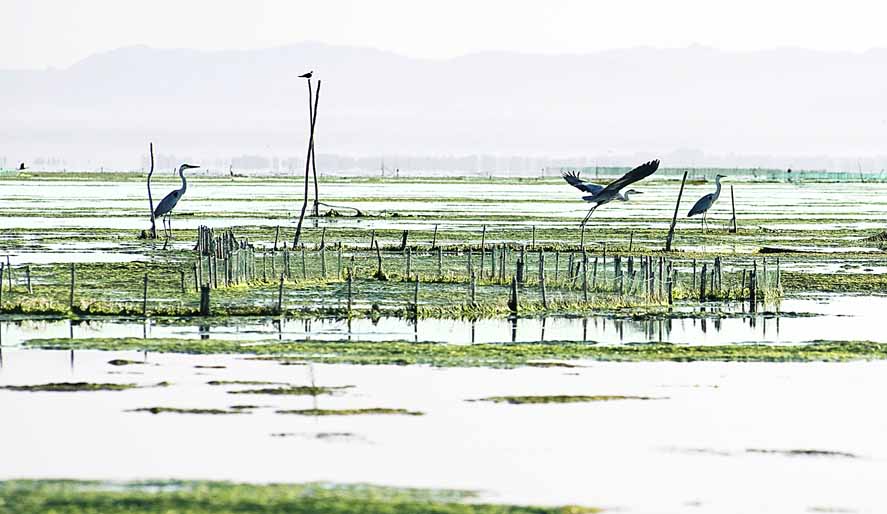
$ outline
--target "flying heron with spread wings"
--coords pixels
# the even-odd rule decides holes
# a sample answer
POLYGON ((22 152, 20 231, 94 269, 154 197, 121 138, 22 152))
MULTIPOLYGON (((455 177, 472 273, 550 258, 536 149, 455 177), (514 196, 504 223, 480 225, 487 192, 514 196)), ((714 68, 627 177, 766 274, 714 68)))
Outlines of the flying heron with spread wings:
POLYGON ((596 208, 614 200, 629 202, 629 194, 639 194, 643 192, 632 189, 621 192, 622 189, 651 175, 658 169, 659 163, 658 159, 643 164, 635 168, 616 180, 605 186, 588 182, 579 178, 579 173, 575 171, 565 172, 563 176, 567 183, 580 190, 590 194, 581 198, 585 201, 594 204, 580 225, 583 226, 587 223, 596 208))

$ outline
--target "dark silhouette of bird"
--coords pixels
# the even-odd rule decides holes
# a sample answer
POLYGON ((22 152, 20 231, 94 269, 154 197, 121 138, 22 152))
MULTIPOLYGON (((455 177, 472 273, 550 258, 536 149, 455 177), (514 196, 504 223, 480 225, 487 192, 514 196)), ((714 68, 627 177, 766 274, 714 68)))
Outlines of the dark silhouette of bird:
POLYGON ((582 191, 590 194, 581 198, 585 201, 594 204, 580 225, 585 226, 596 208, 614 200, 629 201, 629 194, 639 194, 643 192, 632 189, 627 190, 623 193, 619 192, 624 188, 653 174, 658 169, 659 163, 658 159, 643 164, 635 168, 616 180, 605 186, 584 181, 579 178, 579 173, 575 171, 567 172, 561 174, 567 183, 582 191))
POLYGON ((186 190, 187 186, 186 180, 183 173, 187 169, 199 168, 201 166, 186 164, 182 164, 178 170, 182 183, 182 187, 169 193, 160 201, 155 209, 154 214, 155 220, 158 216, 163 218, 164 230, 167 231, 167 237, 171 237, 171 222, 170 218, 172 211, 184 194, 186 190))
POLYGON ((22 171, 27 169, 24 162, 22 162, 19 167, 19 171, 22 171))
POLYGON ((304 78, 308 79, 312 78, 313 74, 313 70, 299 76, 299 78, 304 78))
POLYGON ((702 213, 701 221, 704 234, 706 226, 706 217, 708 211, 718 199, 721 191, 721 178, 726 178, 725 175, 718 174, 716 177, 716 191, 703 196, 697 201, 688 213, 687 217, 691 217, 702 213))

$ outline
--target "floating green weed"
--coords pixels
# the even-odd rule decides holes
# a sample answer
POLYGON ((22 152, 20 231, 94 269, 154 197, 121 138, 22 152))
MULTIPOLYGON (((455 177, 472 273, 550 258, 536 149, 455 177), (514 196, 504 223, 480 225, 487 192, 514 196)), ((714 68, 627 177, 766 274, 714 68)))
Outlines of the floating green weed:
POLYGON ((252 394, 275 395, 308 395, 312 396, 323 395, 330 395, 354 386, 335 386, 331 387, 321 386, 284 386, 286 387, 265 388, 229 391, 230 394, 252 394))
POLYGON ((231 410, 202 408, 187 408, 165 407, 158 407, 147 407, 131 409, 127 412, 145 412, 153 414, 169 413, 178 414, 218 415, 241 414, 246 411, 243 409, 235 409, 231 410))
POLYGON ((309 416, 340 416, 363 415, 399 415, 420 416, 425 414, 422 412, 396 408, 359 408, 357 409, 307 409, 281 410, 275 411, 279 414, 291 414, 309 416))
POLYGON ((604 402, 624 400, 653 400, 662 398, 638 396, 606 395, 542 395, 538 396, 497 396, 468 400, 474 402, 486 402, 516 404, 536 404, 569 403, 604 402))
POLYGON ((94 391, 120 391, 139 387, 135 384, 96 383, 82 382, 62 382, 60 383, 52 383, 32 385, 14 385, 0 386, 0 389, 15 391, 40 392, 71 392, 94 391))
POLYGON ((247 354, 281 362, 307 362, 404 365, 420 364, 444 367, 459 366, 513 367, 554 360, 565 361, 580 359, 623 362, 660 361, 811 362, 818 361, 887 360, 887 344, 862 341, 813 341, 805 344, 783 345, 752 344, 712 345, 684 345, 664 343, 605 345, 574 342, 459 344, 396 341, 386 342, 311 341, 251 341, 172 339, 104 338, 60 339, 34 339, 24 342, 25 347, 44 349, 135 350, 165 353, 214 354, 247 354))

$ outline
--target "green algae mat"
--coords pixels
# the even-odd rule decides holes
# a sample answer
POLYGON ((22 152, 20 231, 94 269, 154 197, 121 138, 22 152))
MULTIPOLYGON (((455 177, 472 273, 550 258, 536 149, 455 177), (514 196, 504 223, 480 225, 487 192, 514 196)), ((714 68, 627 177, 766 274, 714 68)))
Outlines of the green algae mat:
POLYGON ((119 483, 56 480, 34 481, 21 480, 0 482, 0 514, 30 514, 48 512, 58 514, 141 514, 302 513, 328 514, 354 512, 366 514, 387 513, 489 514, 498 513, 576 513, 594 513, 600 509, 576 507, 532 507, 470 503, 477 495, 468 491, 398 489, 363 485, 295 484, 248 485, 219 482, 196 482, 162 481, 119 483))
POLYGON ((465 345, 437 343, 417 343, 402 341, 380 342, 312 341, 249 341, 123 338, 91 338, 73 339, 59 338, 55 339, 32 339, 24 343, 26 348, 64 350, 100 350, 109 351, 132 350, 166 353, 203 354, 244 354, 255 358, 291 363, 313 362, 343 364, 394 365, 427 365, 443 367, 490 367, 505 368, 541 364, 550 365, 552 360, 588 360, 630 362, 668 361, 675 362, 709 361, 734 362, 842 362, 858 360, 887 360, 887 343, 859 341, 815 341, 803 344, 781 345, 760 344, 688 345, 661 343, 610 345, 568 342, 522 343, 492 343, 465 345))

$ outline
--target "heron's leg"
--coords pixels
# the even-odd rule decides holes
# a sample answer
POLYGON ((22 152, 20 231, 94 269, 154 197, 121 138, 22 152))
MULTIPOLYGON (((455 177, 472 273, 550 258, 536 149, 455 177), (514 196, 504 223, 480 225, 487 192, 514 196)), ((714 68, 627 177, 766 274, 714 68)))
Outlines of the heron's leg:
POLYGON ((595 204, 589 211, 586 216, 581 223, 580 226, 583 226, 588 222, 594 211, 597 207, 599 205, 595 204))

